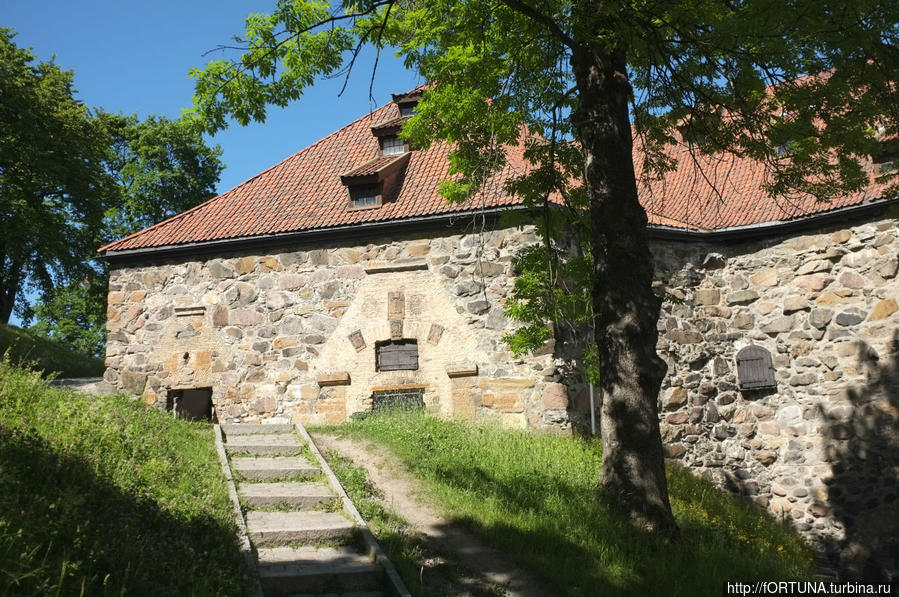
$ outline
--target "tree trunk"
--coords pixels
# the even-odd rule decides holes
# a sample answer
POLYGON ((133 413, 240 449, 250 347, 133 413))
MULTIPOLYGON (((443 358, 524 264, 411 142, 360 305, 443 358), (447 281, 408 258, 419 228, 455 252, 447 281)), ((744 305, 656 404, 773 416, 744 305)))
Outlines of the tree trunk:
POLYGON ((0 251, 0 322, 7 324, 12 314, 21 279, 21 266, 14 263, 4 254, 0 251))
POLYGON ((661 301, 652 291, 653 264, 647 241, 645 210, 639 205, 632 153, 632 135, 627 105, 632 90, 628 81, 624 51, 586 48, 574 52, 571 61, 579 93, 579 103, 573 121, 585 156, 585 181, 590 200, 595 283, 593 298, 597 349, 601 366, 602 411, 601 422, 603 452, 602 471, 596 493, 625 512, 636 525, 671 537, 679 533, 670 508, 658 418, 658 394, 668 366, 656 355, 657 327, 661 301))

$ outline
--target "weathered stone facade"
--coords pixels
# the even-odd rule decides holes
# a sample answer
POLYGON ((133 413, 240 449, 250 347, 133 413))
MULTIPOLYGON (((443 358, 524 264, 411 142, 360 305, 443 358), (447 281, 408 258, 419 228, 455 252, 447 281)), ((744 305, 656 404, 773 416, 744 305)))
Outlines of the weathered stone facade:
POLYGON ((309 423, 335 423, 371 409, 373 391, 421 389, 426 407, 447 416, 498 421, 507 428, 569 429, 567 391, 556 368, 551 348, 531 357, 516 360, 501 340, 510 324, 503 314, 503 304, 512 284, 511 260, 518 250, 538 240, 531 229, 466 234, 385 238, 364 244, 339 243, 253 254, 113 267, 110 278, 106 379, 162 407, 171 393, 180 389, 209 387, 219 420, 257 421, 263 419, 309 423), (376 371, 376 343, 401 339, 418 341, 417 370, 376 371))
MULTIPOLYGON (((589 418, 586 395, 578 365, 563 358, 563 342, 517 360, 501 340, 511 326, 501 310, 513 283, 512 257, 537 239, 530 228, 469 234, 433 233, 240 254, 113 267, 110 281, 107 380, 161 406, 175 389, 209 387, 220 420, 336 423, 372 408, 372 395, 383 390, 421 389, 427 408, 446 416, 499 422, 504 426, 563 431, 589 418), (377 371, 375 345, 391 339, 417 340, 418 370, 377 371)), ((895 220, 883 219, 799 234, 776 231, 744 241, 653 240, 658 292, 668 294, 659 323, 659 353, 670 365, 660 398, 662 434, 667 456, 788 521, 811 540, 857 568, 870 557, 889 560, 890 538, 899 536, 899 289, 897 282, 899 242, 895 220), (777 386, 768 390, 740 391, 735 356, 751 343, 771 352, 777 386)))
POLYGON ((846 566, 859 570, 871 556, 887 569, 898 569, 896 539, 899 535, 899 302, 897 221, 883 220, 792 235, 770 236, 763 240, 729 244, 710 244, 656 241, 658 291, 670 294, 659 322, 659 352, 670 367, 660 398, 663 442, 668 456, 763 506, 830 551, 839 552, 846 566), (766 348, 774 359, 776 387, 771 390, 739 391, 735 354, 750 343, 766 348))

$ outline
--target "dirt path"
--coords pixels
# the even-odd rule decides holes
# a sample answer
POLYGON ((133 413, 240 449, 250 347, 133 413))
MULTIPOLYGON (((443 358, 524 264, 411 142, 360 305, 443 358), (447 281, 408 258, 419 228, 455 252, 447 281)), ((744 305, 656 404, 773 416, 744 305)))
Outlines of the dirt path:
POLYGON ((549 597, 554 594, 546 590, 534 575, 511 562, 498 551, 483 544, 470 533, 436 515, 434 509, 423 503, 418 481, 404 470, 399 462, 386 450, 371 442, 362 442, 321 434, 313 434, 316 445, 323 450, 332 450, 364 467, 372 484, 384 494, 384 504, 401 516, 420 534, 427 549, 422 565, 422 579, 430 593, 437 596, 436 588, 444 595, 505 595, 509 597, 549 597), (430 585, 425 578, 425 573, 432 579, 430 585))

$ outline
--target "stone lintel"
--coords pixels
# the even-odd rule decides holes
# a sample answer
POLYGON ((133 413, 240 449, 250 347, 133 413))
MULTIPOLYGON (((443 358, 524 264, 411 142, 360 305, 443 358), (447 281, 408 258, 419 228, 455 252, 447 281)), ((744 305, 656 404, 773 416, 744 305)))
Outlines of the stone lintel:
POLYGON ((476 363, 463 362, 461 363, 455 363, 447 364, 445 368, 447 375, 451 378, 475 376, 478 376, 478 367, 476 363))
POLYGON ((423 260, 413 260, 415 261, 404 262, 400 261, 391 263, 371 261, 365 268, 365 272, 368 274, 399 272, 424 270, 428 270, 428 264, 423 260))
POLYGON ((323 387, 327 386, 350 385, 350 374, 346 371, 341 371, 326 374, 322 374, 317 377, 317 382, 319 386, 323 387))
POLYGON ((372 393, 383 392, 413 390, 425 390, 429 387, 428 384, 402 384, 398 385, 382 386, 372 387, 371 389, 372 393))

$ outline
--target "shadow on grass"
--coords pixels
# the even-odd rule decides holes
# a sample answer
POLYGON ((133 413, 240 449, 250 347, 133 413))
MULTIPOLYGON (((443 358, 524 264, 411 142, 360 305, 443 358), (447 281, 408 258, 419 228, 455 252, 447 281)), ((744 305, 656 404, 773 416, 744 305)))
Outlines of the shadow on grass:
POLYGON ((635 530, 624 518, 595 501, 590 490, 536 472, 510 480, 498 478, 483 467, 462 467, 439 470, 435 476, 439 484, 463 488, 480 496, 498 515, 485 518, 476 513, 451 519, 449 524, 462 526, 485 538, 486 542, 544 577, 562 595, 649 595, 721 595, 727 581, 807 579, 810 573, 810 558, 797 536, 749 503, 722 494, 705 481, 691 476, 688 471, 670 470, 683 538, 674 544, 635 530), (795 554, 787 558, 784 549, 795 554))
POLYGON ((99 477, 83 458, 38 436, 0 423, 0 594, 13 596, 52 595, 248 595, 246 569, 233 532, 208 516, 187 520, 167 511, 146 495, 120 488, 110 479, 99 477))

